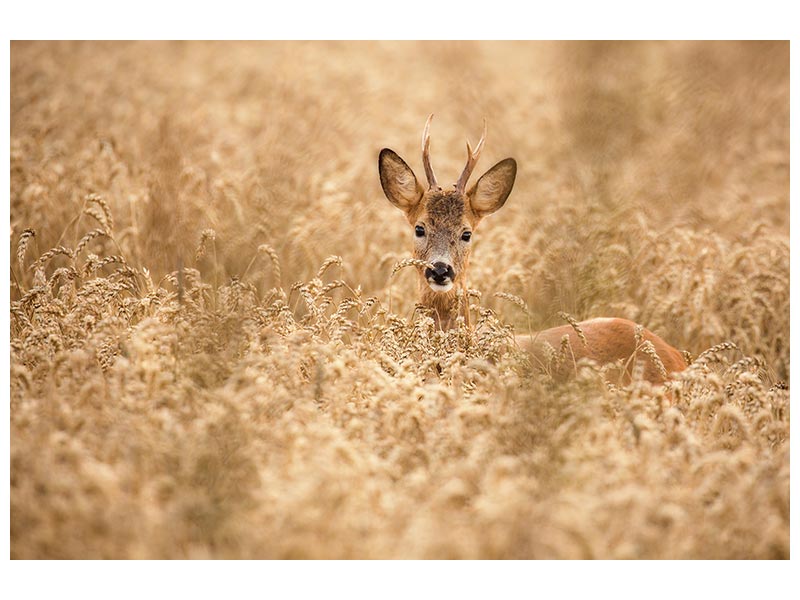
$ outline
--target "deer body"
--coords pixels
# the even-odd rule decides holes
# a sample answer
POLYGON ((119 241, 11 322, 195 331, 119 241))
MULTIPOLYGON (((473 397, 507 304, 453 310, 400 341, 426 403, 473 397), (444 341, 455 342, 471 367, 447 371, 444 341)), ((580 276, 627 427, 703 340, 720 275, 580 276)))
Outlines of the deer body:
MULTIPOLYGON (((428 183, 427 190, 420 184, 410 167, 392 150, 384 148, 379 155, 379 171, 382 188, 388 200, 404 212, 409 223, 414 229, 414 257, 428 266, 419 268, 420 303, 434 312, 437 324, 442 330, 452 328, 460 314, 469 322, 465 292, 472 234, 484 217, 500 209, 508 198, 516 178, 516 162, 511 157, 500 161, 480 177, 467 192, 466 185, 485 142, 486 128, 474 151, 467 141, 468 162, 453 188, 443 189, 438 183, 430 162, 430 115, 424 129, 422 145, 423 163, 428 183), (459 289, 463 298, 459 304, 459 289)), ((517 342, 544 365, 547 345, 559 350, 564 336, 568 336, 570 350, 574 359, 589 358, 602 365, 620 360, 627 361, 628 373, 633 362, 630 358, 642 353, 642 342, 649 342, 662 362, 667 374, 687 368, 680 352, 645 328, 637 341, 637 325, 629 320, 614 318, 598 318, 577 324, 585 338, 585 344, 571 324, 553 328, 530 335, 517 336, 517 342)), ((653 361, 645 361, 644 377, 653 382, 664 382, 664 374, 653 361)), ((569 376, 568 368, 556 376, 569 376)))
POLYGON ((563 336, 568 336, 570 353, 565 362, 559 365, 553 376, 557 379, 565 379, 574 372, 574 365, 581 359, 590 359, 601 365, 620 361, 624 362, 620 376, 621 381, 629 380, 635 361, 641 361, 644 368, 643 377, 653 383, 662 383, 665 379, 664 375, 683 370, 687 366, 683 355, 657 335, 642 327, 640 340, 637 342, 637 324, 629 320, 620 318, 595 318, 576 324, 585 337, 585 344, 571 324, 555 327, 528 335, 516 335, 516 343, 531 354, 535 364, 547 365, 549 361, 547 346, 558 351, 561 347, 563 336), (665 374, 660 370, 656 364, 643 350, 643 343, 649 341, 664 366, 665 374))

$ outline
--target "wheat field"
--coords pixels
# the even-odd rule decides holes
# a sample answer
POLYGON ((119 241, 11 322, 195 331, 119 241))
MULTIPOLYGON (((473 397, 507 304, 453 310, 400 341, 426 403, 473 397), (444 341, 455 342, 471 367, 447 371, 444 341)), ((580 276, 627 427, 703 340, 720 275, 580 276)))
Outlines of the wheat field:
POLYGON ((11 558, 522 558, 789 558, 789 43, 776 42, 521 42, 11 43, 10 302, 11 558), (410 255, 413 232, 381 192, 376 163, 381 147, 393 148, 422 176, 419 138, 428 113, 435 113, 431 153, 440 180, 455 179, 465 161, 464 138, 477 139, 485 116, 490 130, 476 176, 509 155, 520 165, 516 185, 505 207, 476 230, 469 280, 472 327, 437 333, 429 315, 416 308, 416 274, 400 262, 410 255), (600 366, 576 363, 572 380, 559 385, 510 343, 511 335, 596 316, 620 316, 644 325, 692 357, 690 368, 664 387, 610 381, 600 366))

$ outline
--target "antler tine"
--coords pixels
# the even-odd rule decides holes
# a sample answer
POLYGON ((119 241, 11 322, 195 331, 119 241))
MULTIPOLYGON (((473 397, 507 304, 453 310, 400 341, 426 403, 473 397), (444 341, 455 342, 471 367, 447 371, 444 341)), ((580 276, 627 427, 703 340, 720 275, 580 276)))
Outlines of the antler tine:
POLYGON ((426 122, 422 139, 422 152, 423 164, 429 186, 429 188, 439 187, 430 161, 430 125, 434 115, 431 113, 426 122))
POLYGON ((463 193, 467 183, 482 151, 487 133, 487 122, 484 117, 483 124, 484 124, 482 136, 479 141, 474 150, 474 152, 468 140, 467 141, 467 150, 468 154, 467 161, 463 171, 456 184, 456 191, 463 193))

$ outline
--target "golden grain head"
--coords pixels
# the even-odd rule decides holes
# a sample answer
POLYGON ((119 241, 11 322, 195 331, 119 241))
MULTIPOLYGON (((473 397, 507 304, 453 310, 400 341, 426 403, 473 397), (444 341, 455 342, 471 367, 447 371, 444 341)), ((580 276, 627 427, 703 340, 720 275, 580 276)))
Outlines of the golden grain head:
POLYGON ((571 326, 578 336, 584 346, 588 346, 588 343, 585 335, 579 324, 577 319, 565 312, 561 311, 558 314, 559 318, 564 319, 571 326))
POLYGON ((412 258, 405 258, 394 265, 391 272, 392 277, 396 274, 403 269, 411 266, 416 267, 422 269, 427 268, 432 269, 434 268, 432 264, 426 261, 412 258))
POLYGON ((638 347, 638 351, 646 355, 652 364, 658 371, 663 380, 667 378, 667 371, 653 344, 650 340, 646 340, 638 347))

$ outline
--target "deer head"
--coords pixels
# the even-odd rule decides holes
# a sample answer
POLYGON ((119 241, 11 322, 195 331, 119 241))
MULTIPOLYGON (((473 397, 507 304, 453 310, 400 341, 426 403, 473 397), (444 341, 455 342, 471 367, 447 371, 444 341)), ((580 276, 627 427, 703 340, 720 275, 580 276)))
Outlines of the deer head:
POLYGON ((483 148, 486 135, 485 119, 483 135, 474 150, 467 140, 467 162, 459 178, 452 186, 443 188, 437 182, 430 160, 430 126, 433 115, 430 115, 424 128, 422 142, 422 157, 428 185, 424 188, 405 161, 392 150, 385 148, 379 154, 379 171, 382 188, 388 200, 405 213, 407 220, 413 229, 414 257, 431 264, 433 268, 419 268, 422 303, 437 309, 442 327, 450 320, 445 315, 455 297, 455 289, 466 287, 466 277, 474 230, 484 217, 500 209, 506 201, 512 189, 516 174, 516 161, 511 158, 504 159, 485 172, 467 192, 467 183, 483 148))

